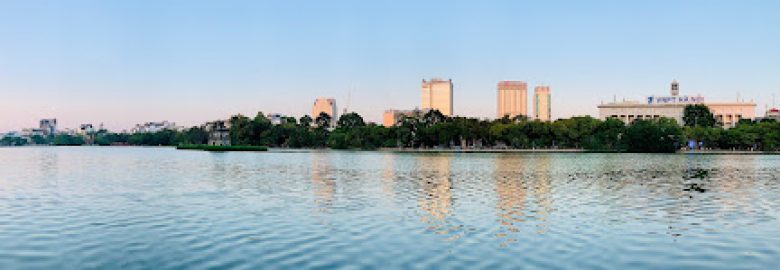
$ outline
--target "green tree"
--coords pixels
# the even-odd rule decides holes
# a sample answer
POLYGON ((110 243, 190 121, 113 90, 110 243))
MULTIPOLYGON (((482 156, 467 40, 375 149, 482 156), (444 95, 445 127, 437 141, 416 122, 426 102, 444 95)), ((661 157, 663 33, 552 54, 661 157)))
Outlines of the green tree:
POLYGON ((318 127, 330 127, 332 122, 332 117, 326 113, 324 112, 322 112, 316 117, 315 122, 318 127))
POLYGON ((365 126, 365 123, 362 117, 358 114, 354 112, 350 112, 343 115, 339 118, 337 125, 340 128, 346 128, 348 129, 365 126))
POLYGON ((300 126, 308 128, 312 126, 313 120, 309 115, 303 115, 299 120, 299 124, 300 126))
POLYGON ((54 145, 66 146, 70 146, 83 145, 84 143, 84 139, 80 136, 74 136, 65 134, 61 134, 55 136, 52 141, 54 145))
POLYGON ((684 108, 683 117, 684 125, 690 127, 694 127, 698 126, 705 127, 716 127, 717 122, 714 116, 706 105, 700 104, 691 104, 693 105, 688 105, 684 108))
POLYGON ((590 150, 624 151, 627 147, 625 143, 624 137, 623 137, 626 131, 626 126, 621 120, 614 118, 608 118, 604 121, 599 123, 598 125, 588 137, 583 144, 584 148, 590 150))
POLYGON ((625 136, 627 148, 628 152, 653 153, 674 153, 679 147, 683 138, 682 130, 673 119, 663 118, 656 120, 636 120, 627 128, 625 136))

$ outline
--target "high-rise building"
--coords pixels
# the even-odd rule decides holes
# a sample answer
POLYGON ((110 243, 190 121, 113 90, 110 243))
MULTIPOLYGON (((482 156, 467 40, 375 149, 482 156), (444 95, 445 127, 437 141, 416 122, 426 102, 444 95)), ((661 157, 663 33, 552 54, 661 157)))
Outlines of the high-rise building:
POLYGON ((421 92, 421 102, 422 100, 421 109, 432 109, 440 111, 444 116, 453 116, 453 84, 451 79, 446 80, 435 78, 428 81, 422 79, 421 92))
POLYGON ((322 113, 324 113, 331 117, 331 126, 335 126, 335 123, 337 123, 338 119, 337 113, 336 100, 332 98, 317 98, 313 105, 311 118, 316 121, 317 117, 322 113))
POLYGON ((534 93, 534 118, 541 121, 551 121, 551 97, 550 90, 549 86, 536 86, 534 93))
POLYGON ((500 118, 507 116, 513 118, 519 115, 528 116, 527 107, 527 83, 520 81, 500 81, 497 86, 497 117, 500 118))
POLYGON ((56 134, 57 130, 57 119, 51 118, 53 119, 43 119, 39 121, 39 129, 41 129, 42 130, 44 135, 48 136, 52 136, 56 134))

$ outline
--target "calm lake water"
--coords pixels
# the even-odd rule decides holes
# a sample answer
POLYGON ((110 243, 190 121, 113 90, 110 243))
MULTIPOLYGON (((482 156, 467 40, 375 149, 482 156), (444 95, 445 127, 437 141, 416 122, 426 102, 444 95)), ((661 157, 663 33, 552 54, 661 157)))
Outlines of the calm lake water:
POLYGON ((424 154, 338 151, 243 153, 212 153, 161 148, 59 147, 0 148, 0 269, 140 269, 375 268, 500 269, 535 268, 574 269, 677 269, 681 268, 776 269, 780 261, 780 156, 716 155, 552 154, 424 154))

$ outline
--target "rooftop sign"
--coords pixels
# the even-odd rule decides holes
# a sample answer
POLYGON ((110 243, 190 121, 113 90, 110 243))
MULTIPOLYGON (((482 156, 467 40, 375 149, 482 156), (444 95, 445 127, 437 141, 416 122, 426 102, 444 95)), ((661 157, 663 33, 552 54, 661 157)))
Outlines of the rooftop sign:
POLYGON ((704 103, 704 97, 700 96, 647 96, 647 104, 687 104, 704 103))

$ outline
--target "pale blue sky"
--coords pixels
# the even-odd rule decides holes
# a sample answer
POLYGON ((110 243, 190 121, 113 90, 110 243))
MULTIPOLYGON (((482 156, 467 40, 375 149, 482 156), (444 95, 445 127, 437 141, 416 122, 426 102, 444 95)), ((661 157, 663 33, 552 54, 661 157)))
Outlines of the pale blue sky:
POLYGON ((672 79, 679 80, 683 94, 702 94, 709 100, 735 101, 737 93, 758 103, 757 113, 762 114, 773 93, 780 93, 780 1, 356 1, 60 1, 0 0, 0 132, 35 126, 39 118, 57 117, 63 127, 74 127, 80 123, 101 123, 116 131, 144 121, 170 120, 188 126, 238 113, 253 115, 258 111, 305 115, 317 96, 335 97, 340 108, 346 104, 348 89, 352 89, 350 108, 369 120, 380 121, 383 109, 419 107, 419 80, 432 77, 453 78, 455 85, 455 114, 476 117, 494 117, 496 104, 495 83, 500 80, 525 80, 530 88, 541 83, 552 86, 554 118, 586 114, 597 115, 596 104, 617 97, 640 99, 647 94, 665 94, 672 79))

